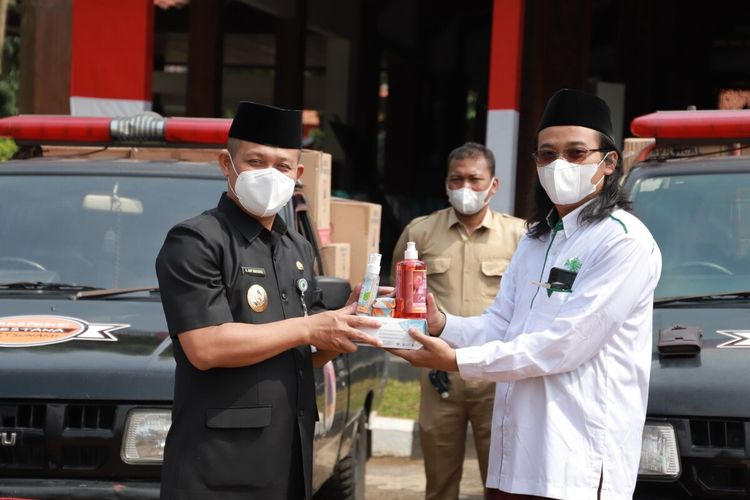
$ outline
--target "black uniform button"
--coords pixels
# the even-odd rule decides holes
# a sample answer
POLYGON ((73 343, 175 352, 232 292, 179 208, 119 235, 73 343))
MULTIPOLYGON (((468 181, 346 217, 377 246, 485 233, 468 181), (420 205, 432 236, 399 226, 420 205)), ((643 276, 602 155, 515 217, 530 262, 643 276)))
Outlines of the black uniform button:
POLYGON ((299 410, 298 414, 300 418, 301 417, 304 417, 304 410, 299 410))
POLYGON ((282 292, 281 295, 282 300, 287 301, 287 297, 288 297, 286 292, 282 292))
POLYGON ((298 372, 300 377, 303 377, 303 370, 301 369, 300 368, 298 372))

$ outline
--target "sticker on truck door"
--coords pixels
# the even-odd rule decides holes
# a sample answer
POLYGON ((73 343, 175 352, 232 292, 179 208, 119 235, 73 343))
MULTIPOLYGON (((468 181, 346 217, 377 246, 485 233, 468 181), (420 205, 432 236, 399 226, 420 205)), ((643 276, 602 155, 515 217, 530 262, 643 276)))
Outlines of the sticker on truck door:
POLYGON ((30 315, 28 316, 14 316, 0 317, 0 347, 27 347, 48 345, 77 340, 110 341, 118 341, 111 332, 131 326, 127 324, 92 323, 76 318, 48 315, 30 315))
POLYGON ((717 346, 717 348, 750 348, 750 330, 717 330, 717 333, 730 337, 733 339, 717 346))

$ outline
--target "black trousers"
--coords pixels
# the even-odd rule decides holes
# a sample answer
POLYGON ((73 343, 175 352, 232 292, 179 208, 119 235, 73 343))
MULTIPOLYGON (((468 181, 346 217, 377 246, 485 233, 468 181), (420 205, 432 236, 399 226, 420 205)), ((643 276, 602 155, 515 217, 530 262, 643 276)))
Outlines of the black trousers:
POLYGON ((294 440, 292 456, 292 463, 290 464, 288 481, 289 487, 287 498, 287 500, 305 500, 305 494, 304 473, 302 459, 301 440, 300 442, 299 431, 295 429, 294 436, 294 440))

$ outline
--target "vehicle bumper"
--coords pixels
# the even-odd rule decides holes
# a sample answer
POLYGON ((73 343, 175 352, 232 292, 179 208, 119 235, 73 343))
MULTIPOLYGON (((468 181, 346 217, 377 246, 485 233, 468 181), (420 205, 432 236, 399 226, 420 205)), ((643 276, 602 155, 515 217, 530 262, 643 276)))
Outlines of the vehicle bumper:
POLYGON ((160 490, 160 482, 132 481, 121 482, 113 481, 94 481, 82 479, 44 479, 40 478, 12 479, 5 478, 0 483, 0 498, 4 499, 8 498, 56 500, 81 499, 158 499, 160 490))
POLYGON ((683 472, 678 480, 665 482, 638 480, 634 496, 634 500, 666 500, 692 498, 699 499, 749 499, 750 487, 750 460, 746 459, 732 460, 718 458, 700 459, 682 457, 683 472))

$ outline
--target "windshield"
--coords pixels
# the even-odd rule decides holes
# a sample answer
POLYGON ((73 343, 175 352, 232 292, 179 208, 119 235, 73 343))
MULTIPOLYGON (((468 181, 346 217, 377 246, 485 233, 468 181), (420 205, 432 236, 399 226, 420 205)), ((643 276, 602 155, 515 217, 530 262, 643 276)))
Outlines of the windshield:
POLYGON ((636 214, 648 227, 659 245, 663 259, 662 275, 655 293, 655 298, 692 295, 709 295, 750 289, 750 174, 739 172, 701 175, 678 175, 650 177, 639 180, 635 186, 632 197, 636 214))
POLYGON ((222 179, 203 179, 121 176, 33 176, 0 176, 0 283, 23 281, 76 284, 105 288, 134 287, 157 287, 154 267, 155 259, 167 232, 173 225, 215 206, 227 183, 222 179))

